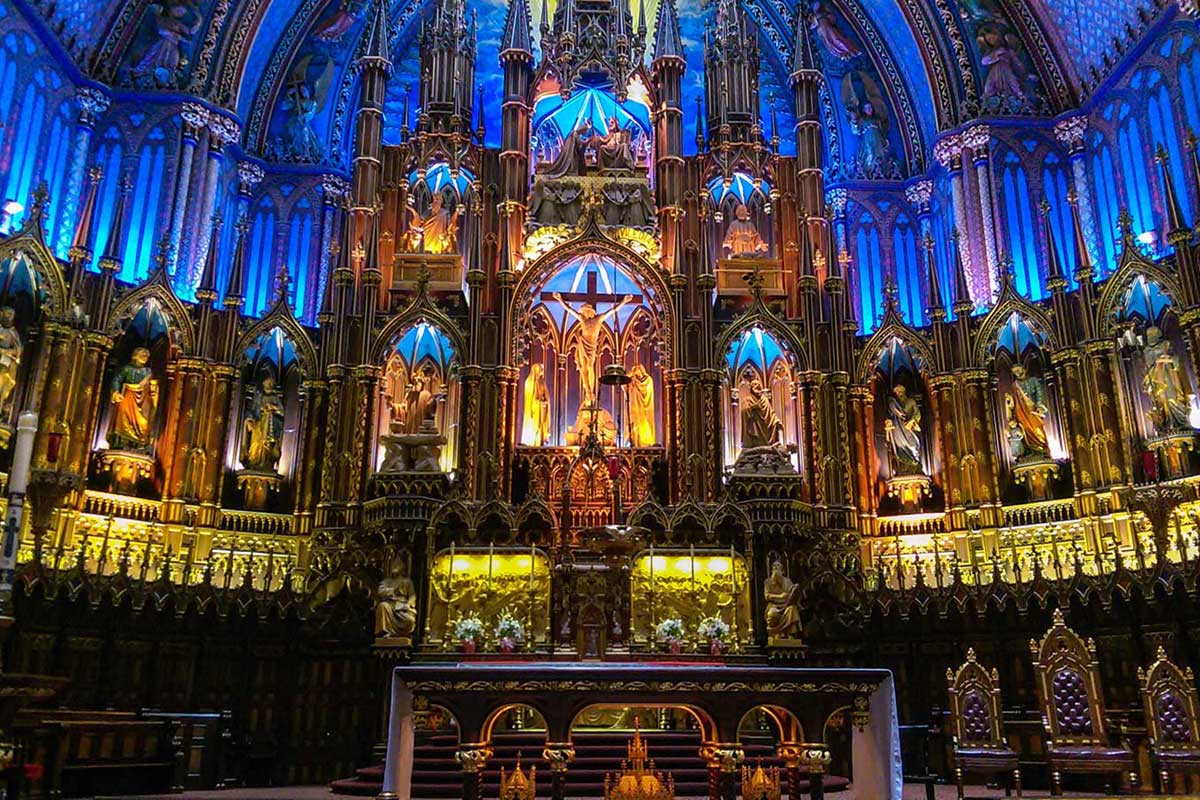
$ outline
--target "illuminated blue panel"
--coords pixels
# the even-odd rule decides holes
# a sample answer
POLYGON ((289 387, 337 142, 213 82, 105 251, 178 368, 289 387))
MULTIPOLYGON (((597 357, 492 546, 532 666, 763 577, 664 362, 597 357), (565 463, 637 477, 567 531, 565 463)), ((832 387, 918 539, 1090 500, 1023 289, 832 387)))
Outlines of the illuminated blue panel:
POLYGON ((1200 133, 1200 47, 1196 47, 1196 39, 1191 36, 1183 36, 1180 49, 1182 53, 1179 78, 1180 82, 1180 93, 1182 97, 1188 125, 1192 131, 1200 133))
POLYGON ((608 119, 615 116, 619 125, 623 128, 634 126, 646 136, 651 134, 648 104, 644 89, 635 83, 631 88, 626 102, 618 102, 610 85, 576 87, 571 97, 564 102, 558 91, 542 93, 535 101, 532 127, 537 137, 563 138, 582 124, 589 120, 597 133, 608 134, 608 119))
POLYGON ((292 280, 289 290, 289 299, 295 315, 298 319, 303 319, 314 264, 312 259, 314 226, 311 206, 307 199, 302 198, 297 204, 289 223, 287 264, 292 280))
POLYGON ((858 267, 859 281, 860 317, 859 321, 861 333, 869 333, 875 330, 882 316, 884 295, 883 291, 884 277, 879 233, 870 214, 863 213, 858 224, 854 241, 855 247, 855 261, 858 267))
POLYGON ((407 330, 396 344, 395 351, 403 357, 411 367, 427 359, 431 360, 442 369, 442 374, 446 374, 446 370, 451 364, 455 355, 453 346, 449 338, 440 328, 425 322, 420 322, 407 330))
POLYGON ((115 126, 109 128, 102 137, 96 160, 103 174, 103 182, 99 191, 96 232, 93 250, 93 259, 90 267, 94 272, 99 270, 98 264, 105 251, 112 228, 113 218, 118 202, 122 201, 119 187, 122 167, 122 142, 119 130, 115 126))
POLYGON ((887 379, 888 385, 894 385, 900 377, 906 373, 915 376, 919 373, 920 364, 905 344, 896 338, 892 338, 879 354, 876 364, 876 370, 887 379))
MULTIPOLYGON (((581 299, 569 300, 568 305, 577 310, 586 302, 590 302, 599 313, 604 313, 621 300, 625 295, 646 300, 646 291, 623 266, 608 257, 594 253, 588 253, 568 261, 552 277, 547 280, 541 293, 541 298, 550 316, 560 328, 565 328, 567 313, 563 305, 552 298, 552 293, 571 294, 594 294, 598 299, 587 301, 581 299)), ((624 326, 638 309, 638 302, 630 302, 616 315, 615 323, 624 326)))
POLYGON ((1156 325, 1160 323, 1163 314, 1171 305, 1171 301, 1158 284, 1148 280, 1143 276, 1138 276, 1131 285, 1126 295, 1125 301, 1117 313, 1117 322, 1138 321, 1145 325, 1156 325))
POLYGON ((1133 222, 1134 236, 1147 232, 1153 232, 1157 230, 1151 199, 1149 180, 1146 168, 1150 155, 1143 147, 1143 137, 1136 120, 1127 105, 1123 103, 1117 117, 1122 121, 1118 134, 1118 146, 1124 181, 1125 197, 1133 222))
MULTIPOLYGON (((51 124, 42 176, 48 188, 49 197, 46 219, 47 242, 59 242, 59 231, 64 227, 72 227, 77 220, 71 219, 59 218, 62 211, 62 202, 66 189, 67 169, 71 151, 73 130, 71 107, 70 102, 66 101, 60 104, 51 124)), ((62 247, 55 253, 59 258, 66 259, 68 255, 69 242, 62 242, 62 247)))
POLYGON ((901 214, 896 219, 892 233, 892 245, 901 312, 904 319, 910 324, 916 326, 923 325, 925 320, 923 299, 925 295, 922 285, 921 272, 921 261, 917 243, 918 233, 915 226, 906 214, 901 214))
POLYGON ((1039 253, 1036 235, 1037 230, 1027 177, 1019 155, 1010 151, 1004 160, 1002 185, 1004 195, 1009 254, 1013 261, 1015 288, 1022 295, 1032 300, 1040 300, 1044 294, 1041 273, 1039 269, 1039 253))
POLYGON ((155 128, 149 135, 139 154, 137 171, 134 179, 128 219, 127 236, 121 271, 117 277, 121 280, 128 283, 142 281, 149 273, 153 262, 157 231, 156 227, 160 198, 165 185, 163 178, 165 166, 165 136, 161 128, 155 128))
MULTIPOLYGON (((1191 207, 1188 190, 1189 183, 1184 167, 1186 155, 1181 145, 1174 112, 1165 86, 1162 82, 1159 73, 1154 72, 1152 77, 1147 112, 1152 140, 1151 144, 1155 151, 1162 145, 1168 155, 1168 164, 1180 206, 1185 220, 1191 219, 1191 207)), ((1161 184, 1161 168, 1156 168, 1155 173, 1156 186, 1161 184)))
POLYGON ((274 267, 276 214, 274 205, 269 198, 265 197, 258 203, 249 234, 250 238, 246 254, 245 271, 246 289, 245 293, 247 313, 254 316, 261 314, 269 303, 272 293, 272 278, 274 267))
POLYGON ((1074 274, 1077 264, 1074 243, 1074 223, 1069 201, 1069 185, 1066 171, 1056 155, 1050 153, 1045 160, 1042 177, 1042 182, 1045 198, 1050 206, 1049 223, 1054 235, 1058 258, 1069 284, 1073 289, 1076 285, 1074 274))
POLYGON ((755 179, 743 172, 734 172, 729 186, 725 185, 721 177, 716 177, 709 181, 707 188, 711 194, 715 205, 720 207, 729 194, 736 198, 739 203, 746 204, 754 193, 758 192, 763 200, 769 196, 771 188, 769 182, 760 178, 757 187, 755 183, 755 179))
POLYGON ((1007 351, 1014 360, 1019 359, 1028 348, 1041 346, 1043 339, 1029 324, 1024 318, 1014 312, 999 332, 996 344, 997 351, 1007 351))
MULTIPOLYGON (((459 170, 454 174, 447 163, 439 162, 429 166, 426 170, 424 179, 431 194, 436 194, 451 185, 460 199, 466 193, 474 179, 474 175, 468 170, 464 168, 459 170)), ((420 174, 415 170, 409 173, 409 184, 416 185, 420 180, 420 174)))
MULTIPOLYGON (((13 199, 28 208, 41 136, 46 103, 44 90, 37 80, 25 84, 17 117, 12 124, 16 132, 11 148, 12 156, 4 199, 13 199)), ((24 212, 13 216, 12 222, 15 226, 24 216, 24 212)))
POLYGON ((950 320, 955 319, 952 307, 954 303, 953 291, 955 285, 953 235, 954 221, 952 205, 947 193, 940 190, 934 197, 932 207, 932 231, 935 243, 936 268, 938 272, 942 306, 950 320))
POLYGON ((1118 197, 1114 164, 1110 147, 1101 134, 1097 133, 1092 140, 1092 167, 1090 172, 1098 214, 1098 233, 1100 252, 1100 262, 1097 266, 1097 277, 1102 278, 1115 271, 1120 255, 1118 222, 1120 211, 1120 202, 1118 197))
MULTIPOLYGON (((279 327, 274 327, 269 331, 265 333, 253 344, 246 350, 246 357, 255 367, 263 362, 268 363, 276 367, 276 374, 282 374, 283 370, 296 361, 296 353, 294 344, 279 327)), ((258 373, 256 368, 251 372, 258 373)))
POLYGON ((748 366, 757 370, 760 376, 766 377, 771 374, 778 361, 782 360, 787 363, 786 351, 773 334, 755 326, 742 333, 731 345, 726 354, 726 363, 732 375, 737 376, 748 366))

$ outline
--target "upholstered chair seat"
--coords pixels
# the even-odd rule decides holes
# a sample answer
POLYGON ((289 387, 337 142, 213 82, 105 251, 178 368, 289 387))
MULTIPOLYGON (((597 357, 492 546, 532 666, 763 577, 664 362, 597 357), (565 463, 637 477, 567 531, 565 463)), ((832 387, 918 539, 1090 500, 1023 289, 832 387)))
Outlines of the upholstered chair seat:
POLYGON ((994 775, 1002 773, 1010 776, 1018 798, 1022 792, 1018 755, 1004 741, 1002 727, 1002 715, 999 692, 999 677, 995 669, 989 671, 978 663, 974 650, 969 648, 966 661, 957 671, 947 670, 949 703, 953 733, 955 774, 959 800, 964 798, 964 775, 969 774, 994 775))

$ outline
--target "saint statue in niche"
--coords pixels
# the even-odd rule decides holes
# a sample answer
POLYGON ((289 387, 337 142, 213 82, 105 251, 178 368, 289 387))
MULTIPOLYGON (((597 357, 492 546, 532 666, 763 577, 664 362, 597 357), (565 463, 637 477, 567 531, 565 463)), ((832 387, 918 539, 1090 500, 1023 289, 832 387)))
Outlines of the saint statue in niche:
POLYGON ((281 454, 284 420, 284 404, 273 376, 265 375, 251 397, 250 407, 245 420, 240 458, 244 469, 262 472, 275 472, 281 454))
POLYGON ((534 362, 524 383, 524 419, 522 437, 522 443, 530 446, 541 447, 546 445, 550 434, 550 413, 549 392, 547 384, 544 364, 534 362))
POLYGON ((764 584, 765 618, 769 640, 773 643, 783 640, 800 640, 802 630, 799 606, 799 590, 792 580, 785 575, 780 561, 776 560, 772 563, 770 574, 764 584))
POLYGON ((631 445, 635 447, 648 447, 656 445, 654 409, 654 386, 652 377, 642 364, 636 363, 629 372, 630 383, 627 388, 629 400, 629 437, 631 445))
POLYGON ((749 395, 742 404, 741 413, 741 443, 744 450, 777 445, 782 443, 784 432, 782 423, 771 404, 770 397, 759 378, 755 377, 750 380, 748 388, 749 395))
POLYGON ((144 88, 164 88, 177 86, 188 63, 185 49, 190 47, 191 39, 199 29, 203 21, 203 15, 196 0, 182 0, 172 3, 152 3, 147 8, 146 14, 151 20, 157 39, 151 43, 130 73, 135 85, 144 88))
POLYGON ((375 614, 375 633, 377 638, 386 639, 408 639, 416 626, 417 617, 416 594, 414 584, 408 574, 407 563, 403 557, 395 557, 392 561, 390 572, 378 586, 375 614))
POLYGON ((436 428, 433 418, 436 411, 435 381, 436 375, 433 365, 427 363, 421 372, 414 371, 406 396, 405 429, 407 433, 414 434, 419 432, 428 418, 432 427, 436 428))
POLYGON ((1161 329, 1152 325, 1146 331, 1146 340, 1142 352, 1144 371, 1142 388, 1150 402, 1150 417, 1159 435, 1190 429, 1190 403, 1181 366, 1178 359, 1173 353, 1170 341, 1162 337, 1161 329))
POLYGON ((111 429, 107 438, 111 449, 150 452, 154 443, 153 429, 159 397, 159 383, 148 364, 151 352, 145 347, 138 347, 132 352, 129 363, 122 367, 114 376, 110 384, 110 400, 114 407, 111 429))
POLYGON ((1015 364, 1012 368, 1013 385, 1005 400, 1008 441, 1011 455, 1017 460, 1047 456, 1049 451, 1045 423, 1048 411, 1045 386, 1041 379, 1029 375, 1023 365, 1015 364))
POLYGON ((843 77, 841 90, 843 102, 853 131, 859 138, 859 149, 853 160, 857 177, 871 179, 890 178, 896 174, 896 165, 888 139, 890 120, 886 102, 878 84, 871 75, 863 71, 853 71, 843 77))
POLYGON ((625 295, 619 304, 603 314, 599 314, 591 303, 584 303, 577 312, 563 299, 561 293, 555 292, 552 297, 561 304, 568 316, 573 317, 578 324, 579 330, 573 342, 572 348, 580 383, 580 409, 588 408, 596 405, 601 332, 609 319, 616 316, 619 311, 633 299, 630 295, 625 295))
POLYGON ((282 109, 287 112, 282 139, 275 144, 273 154, 292 162, 319 163, 323 156, 323 145, 313 128, 313 122, 324 106, 330 90, 334 74, 334 61, 328 60, 315 80, 309 82, 308 71, 314 56, 310 54, 300 59, 291 74, 286 93, 282 101, 282 109))
POLYGON ((462 206, 458 203, 452 212, 445 208, 443 194, 437 191, 432 197, 430 211, 422 217, 413 206, 409 206, 410 221, 407 239, 409 248, 415 252, 421 252, 438 255, 457 252, 457 236, 458 219, 462 213, 462 206))
POLYGON ((19 332, 15 326, 15 310, 6 306, 0 309, 0 424, 7 424, 11 417, 15 390, 18 383, 18 373, 23 351, 23 344, 19 332))
POLYGON ((597 165, 602 173, 609 174, 631 173, 636 165, 632 142, 632 136, 630 131, 621 127, 615 116, 607 120, 608 133, 604 134, 594 134, 588 141, 588 145, 595 149, 597 165))
POLYGON ((570 132, 563 140, 558 154, 542 175, 548 178, 576 177, 584 174, 586 170, 586 151, 592 137, 592 125, 590 119, 586 119, 570 132))
POLYGON ((888 416, 884 423, 884 431, 890 454, 892 471, 897 475, 912 475, 923 474, 921 463, 921 410, 917 399, 909 395, 906 387, 902 384, 896 384, 892 391, 893 397, 888 400, 888 416))
POLYGON ((735 218, 730 223, 723 241, 722 246, 729 257, 751 257, 766 253, 768 249, 768 245, 759 234, 755 225, 750 219, 750 212, 745 204, 739 203, 735 210, 735 218))

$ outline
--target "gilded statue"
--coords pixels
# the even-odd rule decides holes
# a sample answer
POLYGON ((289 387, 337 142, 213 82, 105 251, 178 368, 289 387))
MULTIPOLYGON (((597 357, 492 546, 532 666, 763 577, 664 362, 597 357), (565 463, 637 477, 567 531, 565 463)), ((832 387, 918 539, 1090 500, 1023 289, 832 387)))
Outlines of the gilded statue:
POLYGON ((783 425, 771 404, 771 398, 759 378, 753 377, 748 386, 749 395, 743 402, 741 408, 741 445, 745 450, 782 444, 784 433, 783 425))
POLYGON ((416 627, 417 615, 417 600, 413 581, 409 578, 406 560, 397 556, 393 560, 390 573, 378 586, 375 613, 375 633, 377 638, 409 638, 416 627))
POLYGON ((580 409, 587 408, 596 405, 601 333, 609 318, 616 316, 619 311, 633 299, 630 295, 625 295, 619 304, 603 314, 598 314, 594 306, 585 302, 578 311, 573 310, 560 293, 556 292, 552 295, 563 307, 566 313, 577 321, 579 329, 572 346, 580 383, 580 409))
POLYGON ((797 640, 801 638, 802 628, 799 607, 799 589, 790 578, 783 573, 782 563, 776 559, 772 564, 770 574, 764 584, 765 619, 769 640, 773 643, 782 640, 797 640))
POLYGON ((652 377, 642 364, 638 363, 633 366, 629 373, 630 382, 627 389, 629 402, 629 437, 631 445, 635 447, 648 447, 656 445, 654 398, 654 385, 652 377))
POLYGON ((723 248, 729 257, 751 257, 767 253, 768 245, 760 235, 750 217, 750 212, 745 204, 739 203, 735 210, 735 217, 730 223, 722 244, 723 248))
POLYGON ((151 450, 155 439, 153 430, 159 398, 159 383, 149 366, 150 352, 146 347, 138 347, 132 352, 129 363, 122 367, 114 376, 110 384, 110 400, 114 407, 111 428, 108 438, 110 448, 121 450, 146 451, 151 450))
POLYGON ((524 383, 524 417, 522 439, 523 444, 538 447, 545 446, 550 437, 550 411, 549 392, 547 384, 544 364, 534 362, 524 383))
POLYGON ((23 352, 23 343, 19 332, 15 326, 15 310, 7 306, 0 309, 0 423, 6 423, 11 417, 15 391, 18 381, 18 372, 23 352))
POLYGON ((404 416, 405 422, 405 432, 412 434, 418 433, 427 418, 432 419, 436 409, 436 397, 434 392, 435 373, 432 364, 426 364, 425 369, 419 372, 414 370, 406 395, 404 416))
POLYGON ((909 395, 906 387, 902 384, 898 384, 893 387, 892 394, 888 404, 888 415, 884 422, 884 433, 892 459, 891 464, 893 471, 899 475, 923 474, 921 463, 921 443, 920 438, 922 413, 917 399, 909 395))
POLYGON ((273 376, 267 374, 262 379, 259 387, 253 392, 248 413, 243 425, 241 460, 244 469, 262 472, 275 472, 281 454, 284 420, 284 404, 273 376))
POLYGON ((458 204, 452 212, 445 208, 442 192, 435 192, 432 197, 430 211, 422 217, 413 205, 409 206, 410 221, 407 236, 408 247, 411 251, 437 255, 457 252, 457 235, 458 219, 462 212, 462 205, 458 204))
POLYGON ((1179 360, 1172 352, 1171 342, 1163 337, 1160 328, 1151 325, 1146 331, 1146 341, 1142 351, 1145 372, 1143 377, 1142 388, 1150 402, 1150 416, 1159 434, 1190 430, 1190 404, 1184 376, 1179 360))
POLYGON ((1029 375, 1023 365, 1016 364, 1012 366, 1013 387, 1006 397, 1005 402, 1009 433, 1010 452, 1014 458, 1046 456, 1049 451, 1046 430, 1046 418, 1049 410, 1046 397, 1045 385, 1041 379, 1029 375))

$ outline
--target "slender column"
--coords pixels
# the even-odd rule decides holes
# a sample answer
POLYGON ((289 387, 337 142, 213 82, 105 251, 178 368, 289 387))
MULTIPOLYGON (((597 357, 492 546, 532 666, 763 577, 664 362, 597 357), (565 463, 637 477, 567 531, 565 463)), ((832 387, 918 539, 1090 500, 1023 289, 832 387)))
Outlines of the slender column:
POLYGON ((784 763, 787 771, 789 784, 788 800, 798 800, 801 796, 796 787, 802 778, 808 778, 810 797, 814 800, 824 800, 824 776, 831 760, 831 753, 824 743, 780 743, 777 747, 777 755, 784 763))
POLYGON ((701 746, 700 755, 708 764, 710 800, 737 800, 739 772, 745 759, 744 749, 737 743, 709 743, 701 746))
POLYGON ((489 743, 461 745, 456 754, 456 760, 462 769, 462 800, 482 800, 482 776, 486 763, 493 756, 493 751, 489 743))
POLYGON ((197 103, 184 103, 181 110, 183 125, 179 166, 177 172, 169 238, 171 246, 168 256, 169 275, 174 276, 177 272, 183 230, 187 209, 195 151, 200 133, 204 129, 209 117, 209 111, 197 103))
POLYGON ((834 224, 834 232, 838 252, 848 251, 847 234, 847 220, 848 194, 847 190, 839 188, 830 190, 827 195, 828 208, 832 213, 834 224))
MULTIPOLYGON (((962 145, 972 151, 976 177, 979 208, 982 224, 987 273, 987 286, 990 294, 994 296, 998 289, 997 271, 999 260, 995 220, 994 199, 991 183, 990 152, 990 128, 986 125, 977 125, 962 133, 962 145)), ((978 286, 973 287, 977 292, 982 291, 983 287, 977 272, 969 273, 978 286)))
POLYGON ((196 285, 210 245, 212 229, 208 223, 215 210, 222 162, 224 157, 224 147, 238 139, 241 131, 234 122, 223 116, 213 115, 209 118, 210 140, 199 217, 204 223, 200 226, 192 261, 184 271, 176 270, 178 287, 179 276, 186 275, 186 285, 185 290, 189 290, 196 285))
POLYGON ((76 124, 70 164, 68 168, 66 189, 60 207, 56 252, 66 254, 71 245, 77 214, 90 152, 91 141, 97 120, 109 107, 110 101, 107 95, 92 87, 81 87, 76 93, 79 115, 76 124))
POLYGON ((346 181, 337 175, 323 175, 322 184, 321 251, 319 256, 318 279, 314 288, 304 303, 304 319, 314 319, 317 309, 322 306, 324 292, 329 283, 330 251, 336 224, 338 204, 345 198, 348 188, 346 181))
MULTIPOLYGON (((959 136, 948 136, 938 141, 935 146, 935 158, 947 170, 951 184, 953 209, 956 229, 958 233, 958 249, 964 272, 971 276, 974 261, 969 233, 962 159, 963 146, 959 136)), ((979 298, 971 298, 977 302, 979 298)))
POLYGON ((550 763, 552 781, 551 788, 551 800, 565 800, 566 794, 566 779, 569 766, 574 760, 576 754, 572 743, 548 743, 542 753, 543 758, 550 763))
POLYGON ((1087 115, 1076 115, 1059 120, 1055 126, 1055 133, 1058 141, 1067 146, 1071 166, 1074 189, 1078 199, 1078 211, 1085 241, 1092 263, 1101 265, 1098 230, 1086 162, 1086 151, 1085 136, 1089 123, 1087 115))

